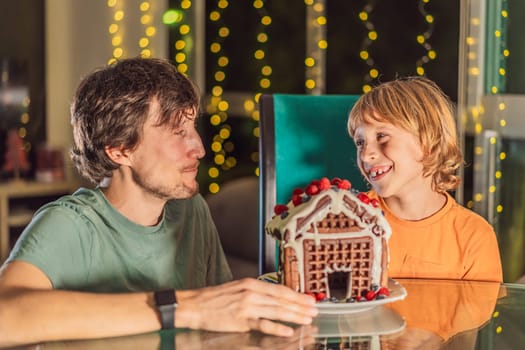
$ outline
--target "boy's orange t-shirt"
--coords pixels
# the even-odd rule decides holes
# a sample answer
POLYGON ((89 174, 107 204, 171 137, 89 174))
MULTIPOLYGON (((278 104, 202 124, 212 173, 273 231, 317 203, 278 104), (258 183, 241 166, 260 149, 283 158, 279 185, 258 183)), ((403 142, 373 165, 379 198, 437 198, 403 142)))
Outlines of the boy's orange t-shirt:
POLYGON ((458 204, 453 197, 447 193, 447 201, 444 207, 429 218, 417 221, 409 221, 400 219, 393 215, 384 201, 379 197, 375 191, 369 191, 369 197, 379 199, 381 206, 392 229, 392 234, 389 241, 390 259, 388 273, 390 278, 428 278, 474 280, 502 282, 502 270, 497 238, 492 226, 478 214, 458 204))

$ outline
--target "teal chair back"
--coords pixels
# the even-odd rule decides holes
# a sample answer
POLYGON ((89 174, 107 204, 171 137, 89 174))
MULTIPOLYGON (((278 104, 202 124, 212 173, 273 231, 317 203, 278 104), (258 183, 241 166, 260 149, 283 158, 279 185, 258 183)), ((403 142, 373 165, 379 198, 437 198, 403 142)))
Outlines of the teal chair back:
POLYGON ((260 139, 259 150, 260 154, 259 211, 259 274, 276 271, 276 256, 275 241, 265 234, 264 226, 272 217, 275 204, 285 204, 290 200, 292 191, 298 187, 303 188, 314 179, 339 177, 349 179, 355 188, 365 192, 368 187, 357 166, 355 145, 347 131, 347 121, 350 110, 360 95, 308 95, 275 94, 271 95, 262 95, 259 101, 260 119, 260 139))

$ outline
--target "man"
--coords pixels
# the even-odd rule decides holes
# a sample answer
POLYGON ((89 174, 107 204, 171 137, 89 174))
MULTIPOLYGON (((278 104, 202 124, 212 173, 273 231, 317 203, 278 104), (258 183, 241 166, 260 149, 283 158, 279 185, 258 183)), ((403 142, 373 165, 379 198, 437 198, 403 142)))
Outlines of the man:
POLYGON ((198 165, 205 152, 195 127, 199 100, 193 84, 165 60, 136 58, 124 60, 88 75, 79 86, 71 109, 74 138, 73 160, 80 173, 97 185, 95 189, 81 189, 39 209, 19 240, 0 272, 0 346, 60 339, 94 338, 146 332, 174 327, 223 331, 242 331, 255 330, 274 335, 293 335, 293 329, 277 321, 309 324, 316 313, 313 299, 284 287, 249 279, 230 282, 231 275, 207 206, 198 192, 196 177, 198 165))

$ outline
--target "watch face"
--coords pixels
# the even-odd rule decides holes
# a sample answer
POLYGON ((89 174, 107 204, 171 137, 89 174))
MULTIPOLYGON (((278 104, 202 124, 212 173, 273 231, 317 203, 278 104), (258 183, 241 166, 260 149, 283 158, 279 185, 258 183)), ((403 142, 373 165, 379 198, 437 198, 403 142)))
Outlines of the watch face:
POLYGON ((176 304, 175 291, 174 289, 169 289, 167 290, 159 291, 155 291, 154 294, 155 301, 156 305, 176 304))

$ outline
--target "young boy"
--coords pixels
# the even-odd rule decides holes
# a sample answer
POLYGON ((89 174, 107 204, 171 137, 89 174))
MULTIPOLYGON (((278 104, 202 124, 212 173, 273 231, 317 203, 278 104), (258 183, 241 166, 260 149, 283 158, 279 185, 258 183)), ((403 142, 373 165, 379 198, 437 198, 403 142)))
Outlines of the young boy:
POLYGON ((349 114, 348 129, 357 147, 358 166, 372 187, 369 196, 378 199, 393 232, 389 244, 390 253, 389 276, 396 278, 427 278, 502 281, 502 269, 496 236, 490 224, 477 214, 459 205, 447 191, 456 189, 461 181, 455 171, 462 165, 463 159, 458 145, 455 125, 450 100, 434 82, 422 77, 410 77, 396 80, 379 85, 359 99, 349 114))

